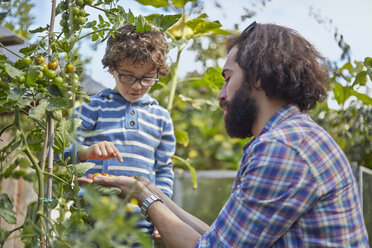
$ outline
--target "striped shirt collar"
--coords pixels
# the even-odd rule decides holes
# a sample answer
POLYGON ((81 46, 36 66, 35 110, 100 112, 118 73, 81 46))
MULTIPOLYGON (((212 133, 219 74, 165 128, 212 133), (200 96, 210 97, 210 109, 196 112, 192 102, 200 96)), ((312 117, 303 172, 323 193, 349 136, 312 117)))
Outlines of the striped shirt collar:
MULTIPOLYGON (((104 97, 109 98, 126 103, 128 102, 126 99, 122 97, 122 95, 118 92, 112 89, 108 88, 107 88, 96 94, 104 97)), ((141 105, 158 104, 157 100, 156 100, 149 95, 150 94, 145 94, 137 101, 132 104, 137 105, 141 105)))

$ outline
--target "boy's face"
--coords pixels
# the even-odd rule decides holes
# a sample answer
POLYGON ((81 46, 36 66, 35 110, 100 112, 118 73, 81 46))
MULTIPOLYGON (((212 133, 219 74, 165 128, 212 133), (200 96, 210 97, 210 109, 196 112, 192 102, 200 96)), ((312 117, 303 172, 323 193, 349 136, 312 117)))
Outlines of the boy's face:
POLYGON ((149 62, 145 63, 133 63, 131 59, 127 59, 122 61, 117 64, 116 68, 110 68, 110 73, 114 76, 116 83, 114 90, 120 93, 127 101, 131 102, 135 102, 137 101, 150 90, 151 86, 145 86, 141 84, 140 80, 136 80, 134 83, 130 84, 121 81, 120 79, 124 80, 128 79, 129 80, 134 78, 132 77, 138 78, 136 79, 145 78, 142 82, 148 81, 152 78, 157 79, 157 74, 155 69, 153 63, 149 62))

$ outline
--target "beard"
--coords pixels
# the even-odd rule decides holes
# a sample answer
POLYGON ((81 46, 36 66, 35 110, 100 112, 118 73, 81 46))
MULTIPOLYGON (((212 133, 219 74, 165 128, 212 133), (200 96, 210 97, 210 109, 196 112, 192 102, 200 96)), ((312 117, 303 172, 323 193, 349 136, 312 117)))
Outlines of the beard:
POLYGON ((242 86, 241 88, 236 91, 233 97, 230 101, 224 100, 220 102, 220 107, 226 106, 228 110, 224 118, 226 131, 229 136, 233 138, 245 138, 253 136, 252 131, 253 124, 257 116, 258 111, 258 107, 256 101, 246 89, 242 86))

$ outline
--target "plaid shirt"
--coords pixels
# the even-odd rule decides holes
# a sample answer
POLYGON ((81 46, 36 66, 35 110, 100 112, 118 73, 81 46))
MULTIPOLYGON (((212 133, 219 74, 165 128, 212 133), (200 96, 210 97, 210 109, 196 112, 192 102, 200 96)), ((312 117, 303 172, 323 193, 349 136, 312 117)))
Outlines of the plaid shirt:
POLYGON ((294 105, 287 105, 273 115, 257 138, 250 141, 244 148, 244 152, 234 184, 231 196, 225 204, 211 228, 197 243, 197 247, 338 247, 368 247, 368 236, 364 222, 357 185, 347 158, 341 149, 325 130, 316 124, 307 114, 303 113, 294 105))

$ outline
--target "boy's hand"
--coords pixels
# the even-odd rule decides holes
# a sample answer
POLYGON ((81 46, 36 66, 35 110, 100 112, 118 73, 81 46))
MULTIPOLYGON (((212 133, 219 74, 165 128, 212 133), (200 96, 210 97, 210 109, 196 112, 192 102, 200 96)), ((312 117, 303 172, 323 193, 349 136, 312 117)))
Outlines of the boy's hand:
POLYGON ((118 149, 115 146, 115 145, 110 142, 106 141, 104 141, 94 144, 89 147, 81 147, 78 151, 77 153, 79 160, 83 161, 88 160, 103 160, 117 157, 117 158, 119 162, 123 162, 123 160, 118 149))

